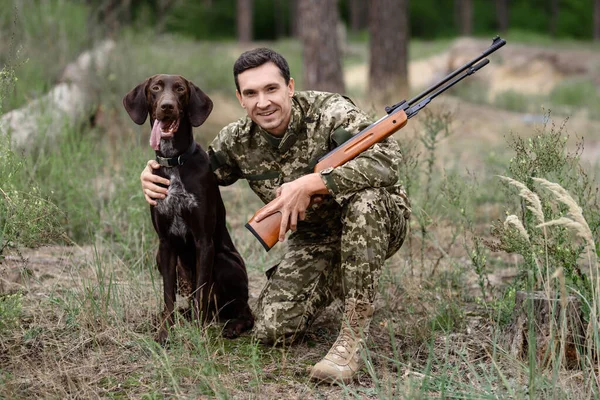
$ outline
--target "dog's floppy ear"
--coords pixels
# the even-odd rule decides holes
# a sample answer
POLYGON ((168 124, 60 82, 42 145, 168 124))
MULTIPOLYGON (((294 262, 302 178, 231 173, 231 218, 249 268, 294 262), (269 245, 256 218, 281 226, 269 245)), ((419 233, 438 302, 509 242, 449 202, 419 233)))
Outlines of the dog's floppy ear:
POLYGON ((141 125, 144 123, 147 117, 148 113, 146 94, 146 89, 151 77, 142 82, 125 95, 123 99, 123 104, 130 117, 136 124, 141 125))
POLYGON ((202 125, 211 113, 213 106, 212 100, 200 89, 192 82, 188 81, 190 94, 188 109, 188 113, 191 124, 195 127, 202 125))

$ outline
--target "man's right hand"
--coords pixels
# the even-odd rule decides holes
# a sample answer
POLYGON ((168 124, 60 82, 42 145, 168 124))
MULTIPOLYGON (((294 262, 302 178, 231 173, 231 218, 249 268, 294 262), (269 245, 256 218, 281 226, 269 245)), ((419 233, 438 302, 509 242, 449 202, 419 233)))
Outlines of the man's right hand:
POLYGON ((140 178, 144 195, 146 200, 149 204, 154 206, 157 204, 156 199, 164 199, 167 194, 167 188, 158 185, 158 184, 169 185, 170 181, 167 179, 154 174, 153 174, 152 170, 161 167, 156 160, 150 160, 142 172, 140 178))

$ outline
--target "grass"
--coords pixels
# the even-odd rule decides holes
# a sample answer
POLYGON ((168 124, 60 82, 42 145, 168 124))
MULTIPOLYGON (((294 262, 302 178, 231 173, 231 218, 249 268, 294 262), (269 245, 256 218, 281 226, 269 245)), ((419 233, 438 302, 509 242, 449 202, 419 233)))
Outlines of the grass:
MULTIPOLYGON (((521 132, 494 149, 493 157, 476 146, 463 149, 472 159, 485 158, 485 168, 466 174, 457 154, 452 154, 445 169, 439 167, 442 152, 461 132, 451 131, 453 114, 433 109, 411 122, 416 134, 401 137, 406 162, 400 171, 413 203, 412 232, 400 252, 389 260, 380 282, 376 313, 368 343, 367 365, 349 386, 318 386, 307 380, 307 369, 322 357, 336 337, 341 320, 334 307, 325 311, 299 344, 282 348, 261 346, 249 334, 233 341, 221 339, 217 323, 200 329, 179 315, 168 348, 157 346, 152 340, 162 300, 161 280, 153 261, 157 242, 139 186, 139 173, 151 153, 147 142, 148 126, 136 127, 120 107, 122 95, 147 76, 159 71, 182 73, 219 99, 220 108, 196 134, 201 143, 206 144, 223 124, 241 113, 234 103, 230 66, 241 49, 236 43, 192 42, 176 36, 158 37, 150 44, 139 35, 127 31, 120 39, 104 83, 95 124, 69 128, 61 138, 51 143, 42 141, 27 154, 5 152, 20 168, 6 168, 6 181, 23 191, 38 186, 40 197, 58 207, 60 226, 66 233, 61 244, 39 249, 6 250, 0 271, 0 397, 13 398, 286 398, 581 398, 598 396, 598 387, 591 378, 595 353, 582 349, 585 361, 579 370, 570 371, 559 361, 546 370, 532 360, 507 354, 499 339, 511 316, 516 291, 528 288, 519 271, 540 267, 544 272, 535 289, 566 288, 588 302, 588 319, 594 322, 597 286, 584 287, 566 267, 572 260, 593 266, 594 252, 563 226, 548 226, 545 237, 511 187, 503 187, 495 175, 507 175, 528 185, 530 176, 551 178, 570 192, 595 238, 600 225, 593 173, 580 165, 578 153, 572 154, 561 128, 550 123, 538 132, 521 132), (536 262, 524 255, 491 250, 485 244, 493 241, 491 222, 504 219, 504 211, 517 215, 532 239, 537 233, 536 262), (542 266, 547 252, 552 267, 563 263, 560 275, 542 266)), ((232 235, 248 266, 253 306, 265 280, 264 271, 276 263, 283 250, 280 245, 267 254, 243 225, 260 205, 244 181, 222 189, 232 235)), ((557 88, 552 95, 558 105, 580 106, 593 97, 584 82, 557 88)), ((293 71, 300 77, 301 51, 296 41, 281 41, 272 45, 288 56, 293 71)), ((549 220, 569 215, 563 203, 554 201, 558 196, 546 193, 543 211, 549 220)), ((410 53, 422 58, 447 46, 447 42, 415 42, 410 53)), ((470 101, 481 102, 481 87, 464 88, 470 101)), ((525 100, 507 94, 505 108, 525 100)), ((27 83, 41 89, 47 77, 27 83)), ((517 240, 512 230, 504 230, 508 239, 517 240)), ((590 334, 598 336, 598 327, 592 322, 590 334)), ((349 62, 354 63, 364 54, 358 51, 349 62)), ((46 62, 40 59, 36 67, 41 71, 46 62)))
POLYGON ((11 95, 4 100, 4 112, 19 107, 49 90, 60 78, 64 67, 83 51, 88 49, 98 36, 97 26, 88 23, 87 17, 90 11, 89 7, 82 3, 65 0, 52 0, 40 2, 29 0, 17 2, 6 0, 0 0, 0 30, 5 38, 12 38, 8 40, 3 40, 0 46, 0 65, 12 65, 19 79, 11 88, 11 95))

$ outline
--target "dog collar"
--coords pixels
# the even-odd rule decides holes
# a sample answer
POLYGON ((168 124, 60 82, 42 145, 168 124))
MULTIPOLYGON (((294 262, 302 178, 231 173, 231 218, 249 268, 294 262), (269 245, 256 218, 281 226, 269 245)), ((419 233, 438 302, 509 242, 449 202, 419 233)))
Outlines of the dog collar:
POLYGON ((196 144, 193 140, 191 146, 183 153, 178 156, 169 158, 156 155, 156 160, 161 166, 166 167, 171 167, 184 165, 185 162, 189 159, 196 149, 196 144))

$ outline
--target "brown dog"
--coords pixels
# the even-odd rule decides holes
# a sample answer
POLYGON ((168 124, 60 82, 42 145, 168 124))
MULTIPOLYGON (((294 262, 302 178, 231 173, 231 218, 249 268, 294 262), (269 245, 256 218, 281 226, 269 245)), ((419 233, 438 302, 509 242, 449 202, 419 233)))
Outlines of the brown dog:
POLYGON ((176 285, 187 294, 191 294, 193 314, 197 321, 207 320, 215 316, 222 320, 228 320, 222 333, 226 337, 234 337, 253 327, 254 319, 248 305, 248 280, 245 265, 234 245, 225 224, 226 212, 215 177, 211 170, 206 152, 194 140, 191 128, 201 125, 212 111, 212 100, 191 82, 180 76, 172 75, 154 75, 131 90, 123 99, 124 106, 133 121, 141 126, 150 114, 152 130, 150 141, 161 167, 154 173, 171 180, 167 197, 151 208, 152 221, 160 240, 156 260, 163 279, 165 307, 156 340, 162 344, 167 340, 169 327, 173 324, 173 314, 176 295, 176 285))

